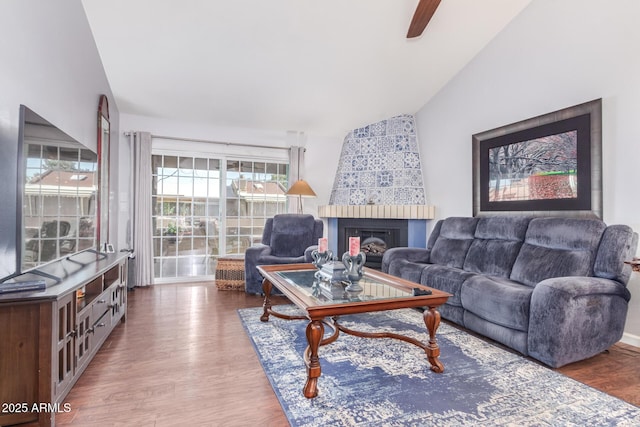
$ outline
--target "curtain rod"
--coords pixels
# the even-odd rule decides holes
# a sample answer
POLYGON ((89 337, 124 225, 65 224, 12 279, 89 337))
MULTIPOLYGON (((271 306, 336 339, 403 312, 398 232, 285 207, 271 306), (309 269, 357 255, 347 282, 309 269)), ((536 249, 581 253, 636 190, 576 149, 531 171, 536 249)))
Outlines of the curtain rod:
POLYGON ((218 141, 201 139, 191 138, 181 138, 168 136, 156 135, 152 134, 151 138, 157 138, 180 141, 199 142, 215 144, 230 146, 235 146, 256 148, 260 148, 275 149, 285 150, 289 151, 291 149, 288 147, 284 147, 272 146, 253 144, 237 143, 223 142, 218 141))

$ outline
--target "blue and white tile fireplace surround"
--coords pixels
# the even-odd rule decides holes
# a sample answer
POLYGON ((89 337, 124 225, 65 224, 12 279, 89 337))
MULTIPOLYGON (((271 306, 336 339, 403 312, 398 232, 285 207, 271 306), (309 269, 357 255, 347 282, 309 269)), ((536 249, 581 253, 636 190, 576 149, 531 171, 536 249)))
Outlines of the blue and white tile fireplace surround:
POLYGON ((410 115, 401 115, 353 130, 345 138, 328 206, 319 206, 319 217, 327 218, 329 247, 337 258, 348 249, 348 237, 357 236, 361 238, 361 245, 367 254, 368 266, 379 269, 382 255, 376 251, 382 246, 382 250, 397 246, 426 247, 426 221, 434 217, 434 208, 426 205, 426 201, 414 117, 410 115), (366 252, 367 245, 374 248, 374 252, 366 252))

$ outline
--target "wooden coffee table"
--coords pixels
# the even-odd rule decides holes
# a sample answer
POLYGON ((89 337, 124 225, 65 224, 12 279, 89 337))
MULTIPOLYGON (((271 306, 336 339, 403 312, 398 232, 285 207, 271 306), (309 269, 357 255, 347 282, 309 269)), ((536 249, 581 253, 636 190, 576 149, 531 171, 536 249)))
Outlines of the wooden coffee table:
POLYGON ((263 278, 264 310, 260 320, 267 323, 270 315, 289 320, 300 319, 309 320, 306 330, 308 345, 305 351, 304 358, 307 369, 307 379, 303 391, 306 398, 314 398, 318 395, 317 385, 321 370, 318 353, 319 347, 334 342, 338 337, 340 331, 357 336, 371 338, 392 338, 402 340, 422 348, 425 352, 432 371, 440 374, 445 369, 439 359, 440 351, 436 338, 436 332, 440 322, 440 314, 436 308, 445 303, 451 294, 418 284, 368 268, 364 268, 364 276, 358 283, 365 289, 358 294, 343 293, 338 291, 340 284, 334 284, 333 293, 329 294, 326 287, 321 288, 320 281, 315 278, 316 267, 311 264, 289 264, 287 265, 269 265, 257 267, 263 278), (426 307, 423 316, 429 337, 427 343, 402 335, 385 332, 373 333, 361 332, 348 329, 339 323, 339 316, 413 307, 426 307), (304 316, 290 316, 272 310, 270 298, 273 285, 280 290, 289 300, 306 313, 304 316), (332 336, 324 337, 325 324, 333 330, 332 336), (425 295, 414 295, 414 289, 429 293, 425 295))

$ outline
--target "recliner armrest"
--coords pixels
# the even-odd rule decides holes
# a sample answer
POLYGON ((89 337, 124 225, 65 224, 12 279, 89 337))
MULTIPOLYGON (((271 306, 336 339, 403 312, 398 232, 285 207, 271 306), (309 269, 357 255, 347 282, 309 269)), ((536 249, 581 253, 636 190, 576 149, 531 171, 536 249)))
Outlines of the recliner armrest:
POLYGON ((395 261, 402 260, 412 262, 425 263, 429 263, 430 253, 430 249, 409 247, 395 247, 385 251, 383 257, 381 270, 387 274, 389 271, 389 266, 395 261))
POLYGON ((528 343, 529 355, 554 368, 593 356, 607 349, 622 337, 630 294, 624 285, 614 280, 592 277, 575 277, 571 276, 546 279, 538 283, 532 292, 529 319, 528 343))
POLYGON ((311 245, 306 249, 304 254, 305 260, 306 263, 310 263, 313 262, 312 252, 318 248, 318 245, 311 245))
MULTIPOLYGON (((548 295, 552 292, 565 295, 561 298, 573 299, 581 297, 601 295, 619 296, 628 302, 631 296, 630 292, 624 285, 619 282, 614 280, 595 277, 573 276, 566 276, 547 279, 540 282, 536 285, 532 294, 532 302, 543 293, 548 295)), ((555 294, 556 299, 561 297, 557 294, 555 294)))
POLYGON ((253 260, 256 260, 263 256, 270 255, 272 250, 270 246, 263 244, 258 243, 246 249, 245 254, 245 259, 249 258, 253 260))

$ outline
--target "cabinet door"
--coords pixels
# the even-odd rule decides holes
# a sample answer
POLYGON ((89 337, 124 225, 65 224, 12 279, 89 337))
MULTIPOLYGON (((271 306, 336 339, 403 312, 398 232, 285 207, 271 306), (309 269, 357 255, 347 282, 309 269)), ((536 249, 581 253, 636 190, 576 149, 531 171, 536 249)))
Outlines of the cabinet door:
MULTIPOLYGON (((39 304, 0 304, 0 344, 2 348, 0 352, 0 403, 5 405, 0 413, 0 425, 8 425, 38 421, 38 414, 30 411, 31 406, 39 400, 38 390, 39 386, 38 372, 39 368, 39 353, 38 340, 41 323, 39 304)), ((50 323, 50 319, 46 318, 42 324, 50 323)))
POLYGON ((55 315, 56 328, 54 340, 54 361, 53 371, 57 374, 54 378, 54 393, 57 397, 70 385, 73 378, 75 365, 75 359, 76 315, 76 302, 75 293, 72 293, 58 300, 56 304, 55 315))
POLYGON ((111 312, 107 311, 98 319, 94 321, 93 325, 91 330, 93 335, 94 345, 100 346, 103 342, 111 330, 111 312))
POLYGON ((88 308, 78 313, 77 318, 76 356, 76 370, 80 370, 85 364, 89 362, 92 348, 92 335, 91 331, 92 323, 92 309, 88 308))
POLYGON ((111 299, 111 295, 109 291, 110 290, 106 290, 98 296, 92 303, 91 306, 92 316, 94 321, 100 318, 108 311, 110 311, 111 299))
POLYGON ((120 310, 119 318, 124 322, 126 321, 127 305, 127 289, 128 291, 127 284, 128 276, 129 260, 125 258, 120 265, 120 282, 119 289, 120 287, 119 304, 119 312, 120 310))
POLYGON ((113 284, 109 289, 110 293, 111 325, 114 326, 122 319, 126 311, 126 299, 127 295, 126 286, 124 283, 113 284))

